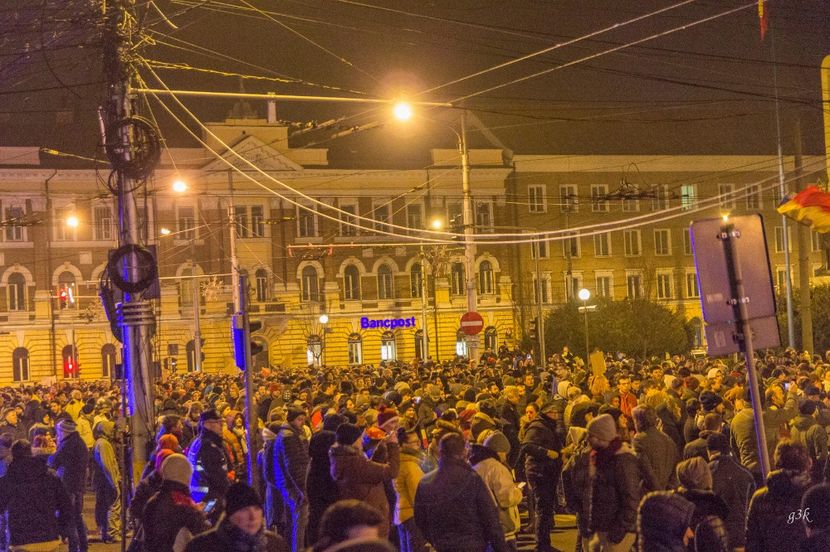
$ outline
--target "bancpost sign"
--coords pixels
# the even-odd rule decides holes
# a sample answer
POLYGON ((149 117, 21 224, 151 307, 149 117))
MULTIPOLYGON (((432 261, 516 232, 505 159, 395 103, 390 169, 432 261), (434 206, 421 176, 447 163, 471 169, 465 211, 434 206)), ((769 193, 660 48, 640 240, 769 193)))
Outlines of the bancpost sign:
POLYGON ((398 328, 415 327, 415 317, 401 318, 371 319, 367 317, 361 317, 360 322, 361 329, 387 328, 390 329, 398 328))

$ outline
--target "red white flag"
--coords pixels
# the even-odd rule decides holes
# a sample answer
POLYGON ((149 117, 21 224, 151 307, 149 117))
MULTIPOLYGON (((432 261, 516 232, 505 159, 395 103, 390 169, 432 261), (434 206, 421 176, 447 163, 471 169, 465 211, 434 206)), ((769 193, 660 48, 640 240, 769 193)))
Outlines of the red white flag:
POLYGON ((762 41, 764 40, 766 32, 768 28, 768 9, 766 8, 764 0, 758 0, 758 9, 760 32, 760 36, 762 41))

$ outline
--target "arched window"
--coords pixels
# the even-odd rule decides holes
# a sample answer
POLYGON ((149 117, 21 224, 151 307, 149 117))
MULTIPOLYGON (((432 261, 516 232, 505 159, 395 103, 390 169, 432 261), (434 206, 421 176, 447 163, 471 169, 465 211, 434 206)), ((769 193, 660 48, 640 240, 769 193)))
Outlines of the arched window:
POLYGON ((20 272, 14 272, 8 276, 7 299, 8 311, 23 311, 27 310, 27 287, 25 277, 20 272))
POLYGON ((396 341, 394 332, 390 331, 385 331, 381 337, 381 361, 390 360, 396 360, 396 341))
POLYGON ((422 297, 423 287, 423 279, 422 263, 414 263, 410 270, 410 276, 411 298, 422 297))
POLYGON ((312 266, 307 266, 302 269, 301 286, 301 301, 319 301, 319 277, 316 268, 312 266))
POLYGON ((64 271, 58 276, 59 309, 63 309, 68 308, 75 304, 75 299, 77 292, 76 288, 75 275, 69 271, 64 271))
POLYGON ((415 332, 414 338, 415 340, 415 353, 417 359, 422 360, 427 357, 427 352, 424 350, 425 346, 424 337, 424 333, 422 329, 420 329, 415 332))
POLYGON ((497 348, 497 332, 496 328, 492 326, 488 326, 484 331, 484 346, 485 350, 489 351, 496 352, 497 348))
POLYGON ((452 263, 451 270, 451 291, 453 295, 464 295, 466 286, 465 283, 465 271, 463 263, 457 263, 452 263))
POLYGON ((387 264, 382 264, 378 269, 377 274, 378 296, 379 299, 394 299, 394 281, 391 268, 387 264))
POLYGON ((116 347, 112 344, 106 344, 101 347, 102 367, 102 378, 112 378, 115 373, 116 355, 116 347))
POLYGON ((345 300, 361 300, 361 280, 359 269, 354 265, 347 265, 344 270, 344 288, 343 286, 345 300))
POLYGON ((14 348, 13 355, 13 380, 16 382, 28 381, 30 379, 29 366, 29 350, 23 347, 14 348))
POLYGON ((703 345, 703 325, 701 319, 697 317, 695 317, 690 320, 689 324, 692 329, 692 334, 693 348, 701 348, 703 345))
POLYGON ((354 333, 349 335, 348 342, 348 361, 349 365, 355 365, 362 364, 363 360, 362 353, 362 338, 360 334, 354 333))
POLYGON ((269 289, 268 274, 265 269, 261 268, 255 271, 256 297, 257 302, 265 302, 269 300, 269 289))
POLYGON ((484 294, 493 294, 495 289, 494 282, 494 273, 492 263, 489 261, 482 261, 479 266, 479 293, 484 294))
POLYGON ((460 357, 468 357, 468 346, 465 333, 459 329, 456 335, 456 355, 460 357))
POLYGON ((78 355, 77 348, 72 345, 66 345, 62 350, 63 368, 64 378, 79 378, 78 355))
POLYGON ((323 351, 322 342, 322 338, 318 335, 310 335, 307 340, 307 361, 310 366, 320 366, 323 351))

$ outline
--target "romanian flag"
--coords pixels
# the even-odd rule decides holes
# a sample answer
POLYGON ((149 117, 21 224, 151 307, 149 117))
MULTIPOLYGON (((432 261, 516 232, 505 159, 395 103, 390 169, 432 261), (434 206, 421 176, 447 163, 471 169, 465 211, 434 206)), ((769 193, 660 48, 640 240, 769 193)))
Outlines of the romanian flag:
POLYGON ((815 185, 811 185, 795 195, 791 195, 788 199, 781 203, 777 209, 779 213, 805 225, 811 226, 814 231, 821 233, 830 232, 830 193, 823 191, 815 185))
POLYGON ((765 37, 766 32, 768 28, 768 10, 765 4, 764 0, 758 0, 758 13, 759 17, 760 33, 761 41, 763 41, 765 37))

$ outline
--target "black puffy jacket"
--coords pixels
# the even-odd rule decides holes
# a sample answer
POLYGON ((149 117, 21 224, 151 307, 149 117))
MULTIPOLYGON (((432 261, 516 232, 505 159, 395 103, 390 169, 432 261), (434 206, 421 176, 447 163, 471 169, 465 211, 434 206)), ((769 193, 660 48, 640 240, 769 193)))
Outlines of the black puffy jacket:
POLYGON ((589 528, 594 532, 607 532, 610 540, 615 543, 621 542, 626 533, 636 532, 637 511, 641 496, 640 490, 641 480, 639 463, 630 446, 623 442, 621 446, 606 462, 596 462, 596 472, 591 485, 591 500, 589 528))
POLYGON ((201 434, 191 443, 187 456, 194 470, 191 482, 191 494, 196 502, 222 498, 230 485, 227 475, 229 467, 229 459, 224 447, 222 437, 209 430, 202 430, 201 434))
POLYGON ((71 522, 72 517, 69 496, 59 478, 40 460, 30 457, 25 457, 13 460, 6 475, 0 479, 0 512, 8 511, 8 525, 11 545, 20 545, 57 540, 71 522))
POLYGON ((557 477, 562 466, 561 457, 554 460, 548 457, 547 453, 551 449, 561 454, 562 442, 557 423, 544 416, 540 415, 528 424, 525 431, 521 454, 524 458, 525 475, 529 480, 533 478, 557 477))
POLYGON ((57 451, 50 457, 49 462, 50 467, 56 470, 68 493, 73 494, 83 492, 86 484, 86 476, 89 459, 89 450, 78 432, 71 432, 62 439, 58 445, 57 451))
POLYGON ((783 470, 777 470, 769 473, 766 486, 756 491, 751 500, 747 517, 746 552, 776 552, 786 550, 796 550, 806 538, 806 532, 803 523, 797 520, 789 523, 790 513, 800 510, 801 499, 809 484, 809 476, 805 477, 804 474, 796 474, 783 470))

